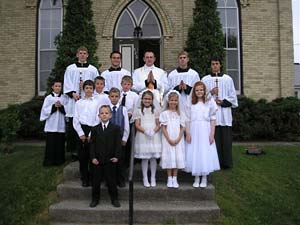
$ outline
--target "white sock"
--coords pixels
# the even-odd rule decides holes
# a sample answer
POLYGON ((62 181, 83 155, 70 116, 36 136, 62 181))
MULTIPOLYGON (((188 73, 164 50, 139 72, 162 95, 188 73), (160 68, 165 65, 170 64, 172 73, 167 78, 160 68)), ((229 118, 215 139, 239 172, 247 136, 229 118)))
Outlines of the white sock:
POLYGON ((150 160, 146 159, 142 159, 142 164, 141 162, 142 168, 143 179, 147 179, 148 181, 148 173, 147 175, 148 169, 148 161, 150 160))
POLYGON ((150 163, 151 175, 151 180, 155 180, 156 176, 156 174, 157 162, 155 158, 151 158, 153 159, 150 159, 150 163))

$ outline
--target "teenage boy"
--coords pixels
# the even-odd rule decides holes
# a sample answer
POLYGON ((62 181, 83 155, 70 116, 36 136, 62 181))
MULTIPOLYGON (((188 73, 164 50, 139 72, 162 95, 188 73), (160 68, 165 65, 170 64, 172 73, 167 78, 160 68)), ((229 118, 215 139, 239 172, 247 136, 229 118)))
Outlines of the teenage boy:
POLYGON ((90 158, 92 162, 93 170, 92 198, 92 200, 89 207, 96 207, 99 202, 100 196, 100 188, 102 180, 104 179, 107 185, 109 194, 111 198, 111 202, 114 207, 120 207, 120 204, 118 200, 118 194, 116 182, 116 166, 121 153, 121 132, 120 127, 109 122, 112 116, 111 110, 109 105, 104 105, 100 107, 99 112, 100 124, 92 128, 91 132, 90 147, 90 158))
POLYGON ((115 87, 121 90, 121 82, 122 78, 124 75, 128 75, 131 76, 131 73, 127 70, 123 68, 121 68, 121 64, 122 54, 118 51, 112 51, 110 55, 111 63, 111 67, 108 69, 102 72, 101 76, 104 78, 105 78, 106 84, 105 91, 109 91, 112 87, 115 87))
POLYGON ((64 94, 68 95, 68 102, 65 108, 66 109, 67 125, 67 151, 71 153, 72 161, 78 160, 78 149, 76 149, 77 137, 76 132, 73 126, 73 118, 74 112, 75 102, 79 100, 84 94, 82 87, 83 82, 87 80, 94 80, 99 74, 97 68, 87 62, 88 56, 88 51, 86 47, 82 46, 77 49, 76 56, 78 60, 77 62, 72 64, 67 67, 64 76, 64 84, 63 88, 64 94))
POLYGON ((181 94, 180 103, 181 110, 187 109, 186 108, 187 104, 189 100, 189 96, 191 92, 192 88, 197 81, 200 81, 200 77, 198 73, 196 71, 189 67, 189 57, 187 52, 185 51, 181 51, 178 55, 178 67, 174 70, 169 73, 168 78, 168 82, 170 86, 170 88, 176 90, 181 94))
POLYGON ((218 155, 221 168, 225 169, 233 167, 232 154, 232 115, 231 108, 235 108, 238 107, 238 103, 236 91, 234 85, 233 80, 230 76, 225 74, 221 72, 221 60, 217 57, 213 57, 211 60, 211 74, 205 76, 202 80, 205 84, 207 88, 207 92, 209 92, 215 100, 218 106, 216 121, 215 134, 215 138, 218 155))

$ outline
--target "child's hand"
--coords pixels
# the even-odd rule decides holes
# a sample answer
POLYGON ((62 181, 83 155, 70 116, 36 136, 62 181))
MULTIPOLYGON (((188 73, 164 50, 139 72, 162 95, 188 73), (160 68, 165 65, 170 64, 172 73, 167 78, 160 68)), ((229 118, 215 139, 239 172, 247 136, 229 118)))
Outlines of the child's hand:
POLYGON ((116 158, 111 158, 111 160, 110 158, 111 162, 116 163, 118 162, 118 159, 116 158))
POLYGON ((126 146, 127 141, 126 143, 126 141, 122 141, 121 144, 122 146, 126 146))
POLYGON ((214 135, 210 134, 209 138, 209 142, 211 146, 214 142, 214 135))
POLYGON ((92 162, 94 165, 98 165, 99 163, 99 162, 96 158, 92 160, 92 162))
POLYGON ((176 140, 168 140, 169 144, 172 146, 176 146, 176 140))
POLYGON ((191 142, 191 136, 188 132, 186 135, 186 142, 190 144, 191 142))

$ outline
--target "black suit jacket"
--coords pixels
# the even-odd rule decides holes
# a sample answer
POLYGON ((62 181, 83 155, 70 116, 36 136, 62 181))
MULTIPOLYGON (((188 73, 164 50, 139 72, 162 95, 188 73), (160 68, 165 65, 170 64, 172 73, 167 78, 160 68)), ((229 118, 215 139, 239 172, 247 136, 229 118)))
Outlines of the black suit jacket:
POLYGON ((110 122, 104 132, 101 123, 96 126, 92 128, 91 132, 90 151, 90 156, 91 160, 95 159, 96 158, 100 163, 100 165, 104 165, 108 163, 109 163, 111 158, 120 158, 122 148, 121 143, 121 132, 120 127, 111 123, 110 122))

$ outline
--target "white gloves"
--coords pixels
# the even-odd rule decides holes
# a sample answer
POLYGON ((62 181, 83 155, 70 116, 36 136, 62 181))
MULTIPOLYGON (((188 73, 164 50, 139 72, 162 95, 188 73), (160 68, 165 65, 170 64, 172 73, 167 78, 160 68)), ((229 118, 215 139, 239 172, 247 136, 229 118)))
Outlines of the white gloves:
POLYGON ((150 137, 150 138, 154 136, 155 133, 154 130, 150 129, 146 130, 145 129, 144 134, 149 137, 150 137))

